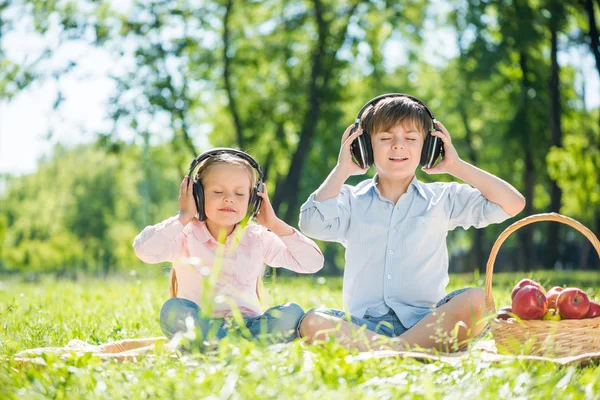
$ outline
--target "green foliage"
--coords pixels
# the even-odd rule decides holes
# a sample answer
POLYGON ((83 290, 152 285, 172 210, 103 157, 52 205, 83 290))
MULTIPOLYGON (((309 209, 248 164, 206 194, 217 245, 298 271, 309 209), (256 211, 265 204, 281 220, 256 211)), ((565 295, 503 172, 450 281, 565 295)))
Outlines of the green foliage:
MULTIPOLYGON (((528 197, 527 214, 552 211, 552 184, 556 180, 563 194, 559 210, 598 231, 598 201, 599 140, 598 109, 588 111, 580 100, 583 90, 576 87, 577 65, 561 65, 559 86, 563 146, 554 148, 550 125, 550 26, 557 27, 560 51, 567 53, 588 45, 588 18, 580 1, 532 0, 441 2, 412 1, 304 0, 169 2, 135 0, 128 8, 111 1, 40 1, 0 2, 0 98, 10 100, 33 82, 76 75, 78 60, 55 60, 56 53, 72 42, 99 47, 119 63, 110 73, 117 87, 105 111, 114 124, 112 132, 99 132, 98 148, 57 149, 36 174, 7 181, 6 207, 0 211, 8 226, 0 252, 4 268, 64 272, 73 268, 102 273, 137 262, 129 250, 131 237, 141 228, 174 213, 176 188, 191 158, 210 146, 242 147, 258 159, 266 171, 271 198, 279 216, 296 226, 300 204, 317 188, 336 163, 341 135, 366 100, 384 92, 408 92, 426 101, 449 130, 461 157, 508 181, 528 197), (48 37, 49 45, 25 60, 9 60, 4 44, 17 25, 34 37, 48 37), (456 35, 457 55, 432 62, 423 38, 430 25, 456 35), (120 142, 116 132, 131 131, 136 138, 130 143, 120 142), (48 32, 60 32, 54 42, 48 32), (42 198, 46 207, 38 209, 42 198)), ((481 250, 485 254, 507 223, 486 228, 480 249, 473 249, 474 230, 449 234, 449 249, 459 251, 481 250)), ((535 225, 525 237, 511 238, 506 245, 514 252, 516 240, 522 254, 545 243, 545 229, 535 225)), ((338 244, 320 243, 327 256, 327 274, 339 273, 343 265, 341 248, 338 244)), ((420 179, 450 181, 450 176, 429 176, 416 171, 420 179)), ((468 269, 483 268, 483 261, 470 261, 468 269)), ((59 90, 53 107, 60 108, 63 98, 59 90)), ((348 183, 354 184, 365 177, 352 177, 348 183)), ((520 267, 536 263, 528 259, 520 267)))
POLYGON ((593 223, 595 216, 600 208, 600 152, 600 132, 586 127, 585 120, 598 120, 598 110, 593 113, 587 113, 577 118, 570 118, 566 127, 568 133, 566 137, 562 148, 552 148, 548 154, 547 159, 549 171, 552 177, 557 180, 562 188, 571 195, 566 198, 563 207, 565 214, 580 216, 582 222, 593 223))
POLYGON ((41 163, 37 173, 12 179, 3 200, 2 220, 6 222, 3 253, 6 268, 32 272, 55 272, 71 275, 81 270, 93 273, 107 273, 116 268, 139 264, 130 246, 134 237, 146 223, 175 214, 178 176, 173 165, 158 165, 161 159, 166 161, 168 153, 164 147, 158 147, 152 150, 156 162, 149 168, 147 179, 140 167, 140 150, 134 146, 125 147, 120 154, 109 153, 94 145, 82 145, 68 150, 56 147, 53 157, 41 163), (142 183, 147 183, 147 196, 142 199, 139 194, 142 183))

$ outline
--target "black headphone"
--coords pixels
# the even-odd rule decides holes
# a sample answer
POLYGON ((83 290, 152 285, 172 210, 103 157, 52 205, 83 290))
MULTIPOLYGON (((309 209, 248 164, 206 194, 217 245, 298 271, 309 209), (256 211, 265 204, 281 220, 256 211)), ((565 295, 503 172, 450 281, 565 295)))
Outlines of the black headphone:
POLYGON ((245 220, 249 220, 257 215, 260 209, 262 202, 262 198, 257 194, 263 192, 263 183, 264 177, 263 172, 258 162, 247 153, 238 149, 228 148, 216 148, 203 153, 194 159, 190 165, 188 180, 194 179, 193 182, 193 194, 199 216, 199 220, 203 222, 207 218, 204 207, 204 193, 203 186, 200 180, 195 180, 193 177, 193 172, 200 163, 208 158, 216 155, 225 153, 237 156, 249 162, 252 167, 258 172, 259 177, 251 193, 247 212, 245 220))
MULTIPOLYGON (((420 160, 420 164, 426 168, 433 166, 439 156, 443 154, 443 141, 438 137, 430 135, 434 130, 441 131, 437 125, 437 122, 432 112, 422 101, 415 97, 410 95, 399 93, 389 93, 374 98, 365 104, 361 109, 355 121, 354 126, 350 134, 356 131, 359 127, 363 113, 367 108, 380 100, 390 97, 405 97, 410 99, 421 105, 430 117, 432 121, 432 127, 428 130, 423 146, 420 160)), ((351 144, 351 151, 355 162, 362 168, 366 168, 372 165, 374 162, 373 152, 369 132, 364 131, 361 135, 356 138, 351 144)))

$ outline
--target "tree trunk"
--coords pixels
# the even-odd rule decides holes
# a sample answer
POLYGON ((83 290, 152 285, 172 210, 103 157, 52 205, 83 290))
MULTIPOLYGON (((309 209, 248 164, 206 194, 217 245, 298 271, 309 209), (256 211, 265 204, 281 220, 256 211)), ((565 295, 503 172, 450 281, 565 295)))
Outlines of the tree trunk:
MULTIPOLYGON (((485 273, 485 255, 483 250, 484 240, 484 231, 480 229, 475 229, 473 235, 473 242, 467 268, 468 272, 472 272, 476 269, 481 273, 485 273)), ((474 164, 474 165, 478 165, 479 162, 477 154, 473 146, 472 132, 469 123, 469 119, 467 111, 463 102, 458 102, 458 106, 465 131, 465 140, 467 144, 469 157, 474 164)), ((467 80, 466 74, 463 74, 463 78, 467 80)), ((467 82, 467 91, 469 86, 467 82)))
POLYGON ((241 120, 234 95, 231 83, 231 60, 228 54, 230 47, 230 38, 229 21, 232 10, 233 0, 227 0, 223 23, 223 76, 229 104, 229 109, 233 118, 236 130, 236 135, 239 148, 244 149, 245 145, 245 139, 241 120))
MULTIPOLYGON (((522 72, 522 99, 517 117, 524 133, 523 144, 525 167, 523 173, 523 180, 525 184, 524 195, 527 200, 525 208, 525 215, 533 215, 534 191, 535 177, 534 164, 528 117, 529 101, 527 92, 530 87, 528 75, 527 54, 525 49, 519 49, 519 61, 522 72)), ((521 261, 520 270, 530 270, 534 268, 534 250, 532 236, 532 226, 528 225, 518 230, 520 240, 522 260, 521 261)))
MULTIPOLYGON (((467 258, 467 271, 472 272, 476 270, 485 275, 486 256, 483 249, 484 243, 484 231, 479 229, 473 230, 473 239, 471 249, 467 258)), ((456 43, 459 50, 459 67, 460 79, 463 85, 461 87, 464 95, 471 95, 473 91, 470 84, 472 78, 469 74, 466 68, 467 58, 466 52, 463 46, 463 36, 465 29, 463 24, 456 20, 457 41, 456 43)), ((458 109, 465 131, 465 141, 467 145, 469 158, 475 165, 479 165, 478 155, 473 144, 473 133, 471 128, 468 110, 464 101, 457 101, 458 109)))
MULTIPOLYGON (((555 7, 552 11, 552 16, 550 22, 551 44, 551 68, 549 82, 549 121, 552 140, 552 145, 556 147, 562 147, 561 109, 560 102, 560 67, 557 60, 558 46, 557 40, 558 32, 558 11, 555 7)), ((559 258, 560 254, 559 240, 561 224, 555 223, 548 224, 547 239, 545 249, 545 253, 546 257, 544 265, 545 268, 552 268, 559 258)), ((550 211, 559 213, 562 201, 562 191, 558 185, 556 180, 551 180, 551 200, 550 211)))
POLYGON ((594 56, 596 67, 600 77, 600 39, 598 29, 596 23, 595 15, 594 4, 592 0, 583 0, 584 7, 588 18, 588 24, 589 26, 588 35, 590 39, 590 48, 594 56))
MULTIPOLYGON (((181 122, 181 133, 185 144, 188 149, 195 158, 198 154, 191 138, 189 135, 189 129, 187 121, 185 116, 186 111, 180 109, 176 109, 176 113, 181 122)), ((175 121, 173 121, 174 126, 175 128, 175 121)), ((176 131, 174 127, 175 132, 176 131)))
POLYGON ((318 37, 317 44, 312 59, 311 76, 308 89, 309 95, 309 105, 300 134, 300 138, 297 148, 292 157, 287 176, 281 185, 278 185, 272 202, 275 212, 279 214, 282 204, 286 205, 285 209, 284 220, 289 223, 298 205, 298 195, 304 162, 308 155, 311 141, 316 132, 320 109, 323 105, 322 101, 323 93, 327 88, 337 53, 344 42, 347 34, 350 19, 354 13, 360 1, 356 2, 350 9, 346 17, 346 22, 338 37, 331 40, 336 46, 329 52, 330 62, 329 68, 324 68, 325 59, 328 55, 326 49, 331 25, 324 18, 325 11, 320 0, 313 0, 317 25, 318 37))

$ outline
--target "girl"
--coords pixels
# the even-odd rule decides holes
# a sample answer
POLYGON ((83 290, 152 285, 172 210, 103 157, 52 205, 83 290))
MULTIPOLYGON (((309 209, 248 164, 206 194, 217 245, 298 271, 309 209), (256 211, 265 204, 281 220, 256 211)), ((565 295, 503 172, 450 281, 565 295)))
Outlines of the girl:
MULTIPOLYGON (((196 158, 190 168, 190 173, 181 182, 179 194, 179 214, 156 225, 146 227, 135 239, 133 245, 137 256, 147 263, 173 262, 170 289, 172 297, 164 303, 160 313, 161 329, 168 339, 191 328, 201 335, 198 342, 208 338, 222 339, 230 332, 232 316, 239 310, 243 326, 252 337, 268 336, 270 340, 291 341, 298 336, 298 324, 304 313, 301 307, 294 303, 286 303, 261 312, 258 291, 265 263, 274 267, 282 267, 301 273, 312 273, 321 269, 324 261, 323 255, 315 243, 281 220, 274 213, 263 180, 261 168, 251 156, 239 150, 222 148, 209 151, 196 158), (254 216, 258 224, 247 222, 254 216)), ((65 348, 44 348, 27 350, 16 355, 14 359, 24 362, 33 361, 35 356, 49 352, 67 357, 72 353, 93 353, 103 358, 119 360, 134 360, 138 356, 153 350, 161 338, 131 339, 95 346, 73 339, 65 348)), ((175 342, 166 347, 173 348, 175 342)))
POLYGON ((173 262, 170 285, 172 298, 166 301, 159 314, 162 332, 169 338, 193 325, 204 339, 211 336, 221 339, 228 334, 230 323, 236 309, 241 313, 245 327, 253 337, 263 333, 287 342, 296 338, 298 324, 304 312, 296 303, 289 303, 271 308, 262 314, 260 307, 258 289, 265 263, 274 267, 283 267, 299 273, 314 273, 323 267, 323 255, 315 243, 278 218, 275 214, 262 180, 262 171, 254 159, 246 153, 233 149, 214 149, 201 155, 192 162, 189 175, 181 181, 179 197, 179 214, 156 225, 147 227, 135 238, 133 246, 138 257, 147 263, 173 262), (254 215, 258 224, 246 223, 254 215), (196 165, 199 171, 193 175, 196 165))

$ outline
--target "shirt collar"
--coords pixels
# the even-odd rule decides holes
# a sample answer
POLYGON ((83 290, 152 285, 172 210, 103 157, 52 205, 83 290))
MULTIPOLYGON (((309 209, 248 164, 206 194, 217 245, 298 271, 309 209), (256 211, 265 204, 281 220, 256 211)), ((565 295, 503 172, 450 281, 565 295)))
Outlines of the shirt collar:
MULTIPOLYGON (((417 179, 416 174, 411 181, 407 190, 408 194, 409 193, 416 189, 418 193, 424 198, 426 198, 425 191, 422 183, 417 179)), ((370 180, 364 183, 364 185, 355 194, 360 195, 367 193, 372 189, 377 190, 376 186, 378 182, 378 176, 376 173, 375 176, 370 180)))
MULTIPOLYGON (((194 220, 191 228, 194 236, 198 240, 202 243, 212 242, 218 244, 217 240, 214 238, 208 229, 205 222, 194 220)), ((247 231, 238 224, 234 229, 232 233, 228 236, 226 244, 230 244, 232 239, 233 240, 242 245, 246 245, 249 239, 248 236, 247 231)))

